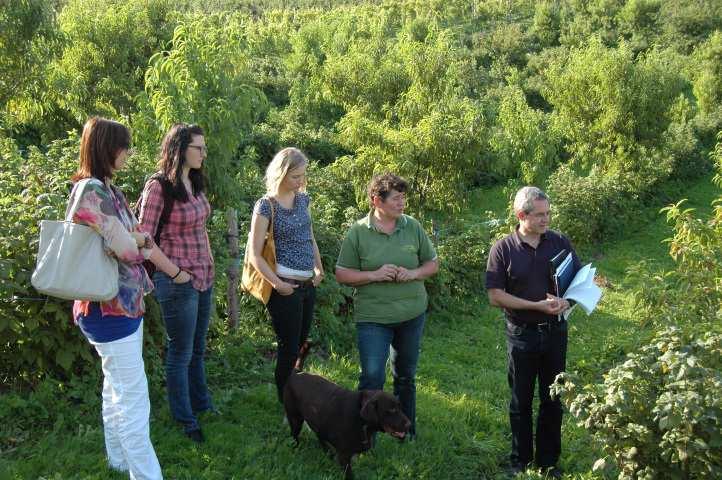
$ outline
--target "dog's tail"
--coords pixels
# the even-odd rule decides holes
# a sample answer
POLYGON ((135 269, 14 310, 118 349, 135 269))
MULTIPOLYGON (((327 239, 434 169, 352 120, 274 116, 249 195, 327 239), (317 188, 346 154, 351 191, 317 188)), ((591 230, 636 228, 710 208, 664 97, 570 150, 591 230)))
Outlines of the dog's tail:
POLYGON ((311 347, 313 346, 313 342, 310 340, 305 340, 300 347, 298 355, 296 362, 294 366, 294 371, 299 372, 303 370, 305 361, 307 357, 311 347))

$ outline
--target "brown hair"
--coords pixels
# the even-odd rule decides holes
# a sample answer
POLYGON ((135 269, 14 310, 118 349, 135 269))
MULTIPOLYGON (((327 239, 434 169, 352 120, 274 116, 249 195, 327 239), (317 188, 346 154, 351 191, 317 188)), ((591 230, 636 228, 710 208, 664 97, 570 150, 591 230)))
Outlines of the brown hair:
POLYGON ((367 191, 368 197, 372 207, 373 207, 373 197, 378 196, 384 201, 386 200, 393 190, 403 193, 407 192, 408 186, 407 181, 396 175, 389 173, 384 174, 375 175, 368 184, 367 191))
POLYGON ((76 181, 86 178, 93 177, 102 181, 112 177, 115 161, 120 151, 130 147, 131 135, 127 127, 115 121, 96 116, 89 119, 84 125, 81 138, 79 161, 79 168, 71 180, 76 181))
MULTIPOLYGON (((166 134, 162 142, 158 163, 158 167, 163 176, 173 185, 173 197, 177 200, 184 201, 188 200, 186 189, 182 184, 182 169, 185 162, 185 155, 193 139, 193 135, 205 136, 202 128, 198 125, 181 123, 177 123, 172 126, 166 134)), ((205 190, 205 178, 201 169, 190 169, 189 176, 194 196, 205 190)))

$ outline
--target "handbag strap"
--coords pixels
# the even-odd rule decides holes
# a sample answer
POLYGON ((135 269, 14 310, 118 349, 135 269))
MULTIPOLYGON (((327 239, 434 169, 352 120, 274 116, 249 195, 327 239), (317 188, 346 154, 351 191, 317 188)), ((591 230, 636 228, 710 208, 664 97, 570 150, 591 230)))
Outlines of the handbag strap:
POLYGON ((274 225, 275 208, 274 203, 270 196, 265 197, 268 199, 271 209, 271 216, 269 224, 268 235, 271 239, 273 241, 274 225))
POLYGON ((83 191, 85 187, 92 179, 91 177, 80 180, 76 183, 73 188, 71 192, 71 196, 73 199, 73 204, 68 206, 66 210, 65 221, 71 222, 79 206, 83 191))

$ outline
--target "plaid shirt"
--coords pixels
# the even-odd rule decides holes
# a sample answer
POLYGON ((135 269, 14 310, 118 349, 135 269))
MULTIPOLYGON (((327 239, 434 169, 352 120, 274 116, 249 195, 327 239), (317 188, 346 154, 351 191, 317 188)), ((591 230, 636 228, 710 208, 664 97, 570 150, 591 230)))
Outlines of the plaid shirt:
MULTIPOLYGON (((201 291, 206 290, 212 286, 214 277, 214 262, 210 249, 209 241, 206 229, 206 223, 211 211, 210 205, 205 195, 201 192, 198 196, 189 195, 189 200, 185 202, 175 200, 167 222, 162 228, 159 247, 171 261, 192 275, 192 284, 195 289, 201 291)), ((163 208, 164 202, 162 185, 157 180, 151 180, 146 183, 142 196, 140 215, 141 228, 152 236, 155 235, 163 208)))

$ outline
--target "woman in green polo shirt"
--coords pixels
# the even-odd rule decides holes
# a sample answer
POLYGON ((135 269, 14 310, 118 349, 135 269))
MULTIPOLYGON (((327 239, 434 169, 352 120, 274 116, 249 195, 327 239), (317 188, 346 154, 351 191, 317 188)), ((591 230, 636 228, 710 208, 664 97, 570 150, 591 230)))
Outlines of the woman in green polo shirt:
POLYGON ((430 239, 417 220, 403 214, 408 183, 403 179, 393 174, 376 175, 370 182, 367 190, 371 208, 370 213, 350 227, 342 244, 335 272, 338 282, 355 287, 354 310, 361 367, 358 390, 383 389, 386 373, 386 364, 390 353, 395 395, 399 398, 403 410, 411 422, 410 436, 415 438, 415 401, 416 395, 415 376, 427 305, 427 295, 423 281, 438 271, 437 256, 430 239))

